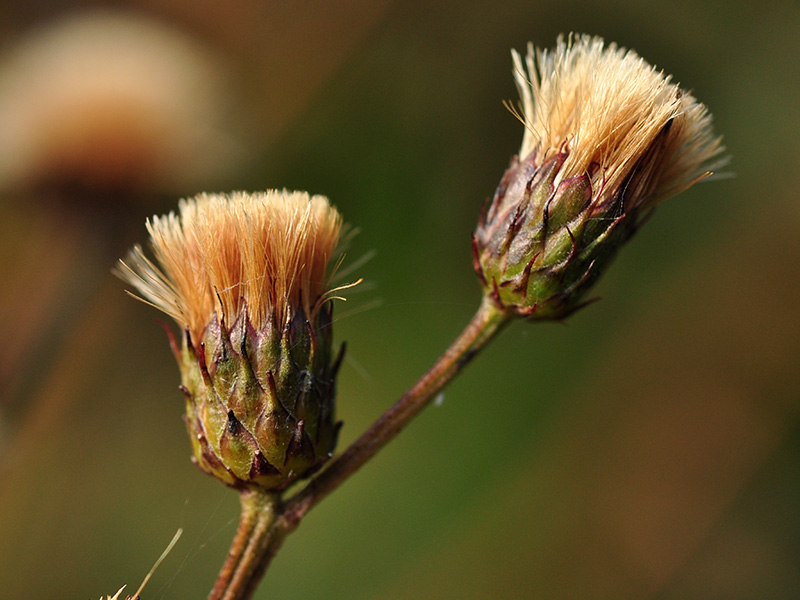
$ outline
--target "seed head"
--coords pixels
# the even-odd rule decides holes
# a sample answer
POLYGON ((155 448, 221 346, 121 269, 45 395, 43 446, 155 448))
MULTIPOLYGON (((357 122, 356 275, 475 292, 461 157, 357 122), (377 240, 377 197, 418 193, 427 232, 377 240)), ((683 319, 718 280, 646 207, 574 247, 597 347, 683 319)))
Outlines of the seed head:
POLYGON ((711 174, 711 169, 720 165, 721 139, 713 134, 708 109, 633 52, 585 35, 559 39, 555 51, 535 50, 530 44, 525 59, 513 50, 514 75, 521 99, 521 112, 512 109, 526 127, 519 154, 513 159, 476 230, 473 242, 475 267, 485 289, 499 306, 531 318, 560 319, 572 312, 623 242, 629 238, 650 208, 711 174))
POLYGON ((231 485, 278 489, 320 466, 333 449, 339 425, 334 419, 335 376, 341 355, 334 361, 331 350, 332 300, 337 290, 329 287, 343 227, 341 217, 325 198, 300 192, 270 191, 256 194, 202 195, 181 202, 179 213, 152 218, 147 224, 157 263, 148 259, 140 247, 135 247, 126 262, 121 262, 120 275, 137 289, 143 300, 170 315, 185 331, 182 348, 174 348, 182 373, 182 390, 186 399, 186 418, 198 466, 231 485))

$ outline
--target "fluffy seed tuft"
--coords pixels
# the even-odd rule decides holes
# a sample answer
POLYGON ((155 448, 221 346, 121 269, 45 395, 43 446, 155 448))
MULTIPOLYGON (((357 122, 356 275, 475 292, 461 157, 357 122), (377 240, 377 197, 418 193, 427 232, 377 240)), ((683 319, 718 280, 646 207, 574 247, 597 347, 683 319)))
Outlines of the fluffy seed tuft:
POLYGON ((653 169, 652 177, 642 177, 649 183, 638 197, 639 203, 654 204, 685 189, 725 162, 712 160, 724 150, 720 137, 714 136, 711 126, 711 116, 703 104, 671 82, 671 77, 647 63, 633 51, 618 47, 613 43, 607 45, 598 37, 570 35, 567 39, 560 35, 555 50, 535 49, 530 43, 524 60, 518 52, 512 50, 515 80, 520 93, 522 114, 518 115, 526 127, 519 155, 521 161, 535 151, 537 166, 558 152, 566 149, 568 156, 554 183, 585 174, 591 175, 593 189, 618 189, 637 168, 653 169), (657 155, 642 165, 642 158, 655 150, 657 155))
POLYGON ((273 317, 281 326, 289 319, 291 307, 301 307, 311 317, 329 297, 328 285, 333 274, 328 265, 336 254, 342 231, 342 218, 325 197, 299 192, 272 190, 258 193, 204 194, 180 202, 179 212, 149 219, 147 226, 158 265, 148 259, 141 247, 136 245, 117 273, 136 288, 143 300, 168 314, 196 340, 215 314, 231 325, 243 310, 255 328, 259 329, 273 317))

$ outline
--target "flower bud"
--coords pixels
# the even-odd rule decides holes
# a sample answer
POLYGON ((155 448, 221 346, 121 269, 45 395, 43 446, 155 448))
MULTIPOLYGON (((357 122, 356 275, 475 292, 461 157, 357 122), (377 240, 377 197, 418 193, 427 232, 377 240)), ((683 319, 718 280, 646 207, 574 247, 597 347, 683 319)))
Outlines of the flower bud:
POLYGON ((519 155, 513 158, 492 199, 481 216, 473 238, 474 267, 486 292, 501 309, 534 319, 563 319, 585 303, 583 298, 622 245, 632 235, 649 211, 665 198, 710 175, 711 163, 723 150, 720 138, 713 135, 708 109, 631 51, 604 44, 601 39, 584 36, 559 40, 554 52, 528 50, 524 66, 520 54, 513 52, 516 82, 521 96, 521 119, 526 129, 519 155))
POLYGON ((159 267, 150 261, 137 246, 121 269, 122 276, 137 288, 145 300, 173 317, 184 330, 182 346, 172 345, 180 366, 186 406, 186 422, 198 467, 231 486, 278 490, 318 469, 333 451, 340 424, 334 419, 335 379, 341 357, 335 358, 332 351, 332 291, 328 286, 333 269, 328 266, 336 254, 342 228, 341 217, 323 196, 272 191, 258 194, 201 195, 181 203, 180 214, 154 218, 147 223, 159 267))

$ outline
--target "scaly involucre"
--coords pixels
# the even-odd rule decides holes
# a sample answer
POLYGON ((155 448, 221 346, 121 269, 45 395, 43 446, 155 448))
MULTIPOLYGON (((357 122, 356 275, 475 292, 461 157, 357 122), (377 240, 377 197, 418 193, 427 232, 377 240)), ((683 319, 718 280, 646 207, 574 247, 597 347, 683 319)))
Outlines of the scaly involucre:
POLYGON ((323 196, 309 196, 306 192, 272 191, 258 193, 204 194, 180 202, 179 213, 153 217, 147 224, 158 266, 147 258, 140 247, 136 246, 122 268, 124 278, 136 287, 145 300, 169 315, 197 341, 215 311, 223 322, 232 324, 244 308, 253 327, 260 329, 272 317, 280 327, 289 319, 292 306, 301 307, 310 319, 327 297, 328 286, 333 269, 328 265, 336 254, 342 230, 342 218, 323 196))

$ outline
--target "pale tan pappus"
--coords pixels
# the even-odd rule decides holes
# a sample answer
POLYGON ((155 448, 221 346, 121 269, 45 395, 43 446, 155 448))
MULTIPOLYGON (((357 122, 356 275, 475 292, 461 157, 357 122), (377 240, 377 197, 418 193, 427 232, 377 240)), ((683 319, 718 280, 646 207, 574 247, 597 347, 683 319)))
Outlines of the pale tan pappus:
POLYGON ((559 37, 555 51, 536 50, 529 44, 526 58, 513 50, 514 75, 521 99, 521 114, 516 114, 526 127, 519 155, 520 161, 535 151, 537 164, 563 149, 568 150, 568 157, 555 182, 589 173, 594 189, 615 190, 626 182, 633 169, 645 174, 637 179, 644 188, 638 202, 652 205, 686 188, 721 164, 712 160, 724 150, 720 138, 714 136, 711 126, 711 116, 705 106, 632 51, 606 44, 599 37, 582 36, 559 37))
POLYGON ((195 339, 210 322, 215 311, 230 326, 246 307, 247 315, 254 327, 260 328, 271 318, 281 326, 299 306, 311 318, 322 303, 333 297, 329 285, 336 266, 343 226, 340 215, 323 196, 309 196, 306 192, 271 191, 257 193, 203 194, 180 202, 179 212, 150 219, 147 226, 158 266, 147 258, 141 248, 136 247, 125 261, 121 261, 120 276, 135 287, 144 301, 167 313, 182 327, 187 327, 195 339))

